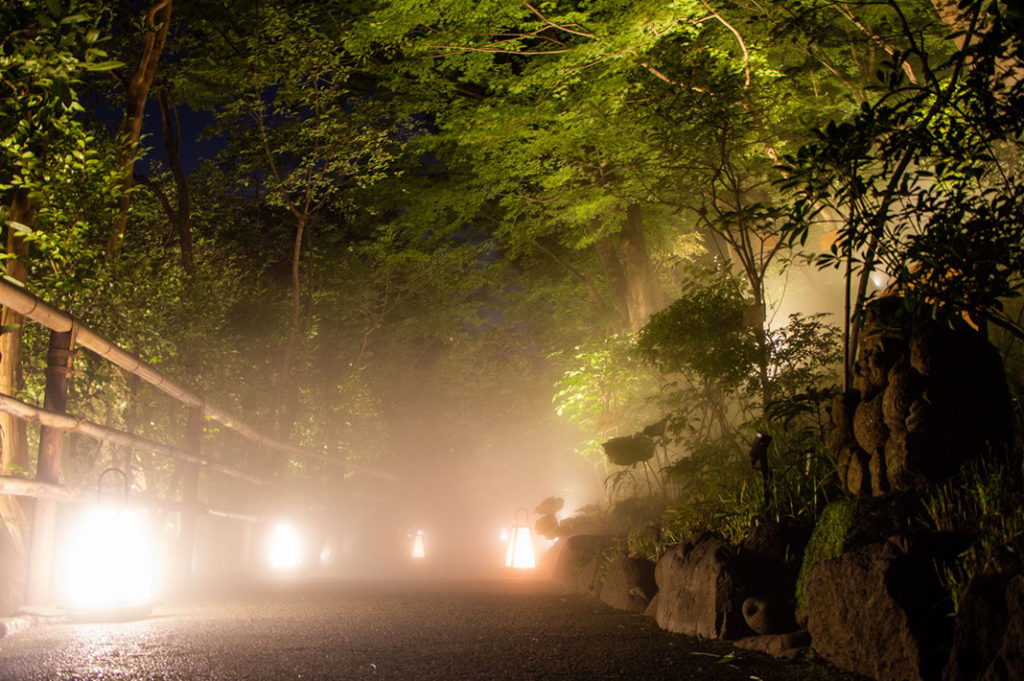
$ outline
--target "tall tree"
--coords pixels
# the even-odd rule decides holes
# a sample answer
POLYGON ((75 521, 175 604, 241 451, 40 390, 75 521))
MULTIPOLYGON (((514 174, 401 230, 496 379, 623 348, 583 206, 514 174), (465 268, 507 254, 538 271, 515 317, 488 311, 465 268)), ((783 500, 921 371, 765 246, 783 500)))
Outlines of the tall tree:
POLYGON ((142 134, 146 102, 155 77, 158 65, 166 44, 171 23, 172 0, 157 0, 146 8, 141 17, 130 16, 125 19, 136 26, 123 26, 125 34, 141 41, 138 52, 129 72, 113 71, 123 90, 124 116, 120 130, 121 151, 118 158, 123 175, 117 213, 111 226, 106 246, 108 259, 116 261, 123 241, 131 203, 131 192, 134 182, 134 167, 142 134))

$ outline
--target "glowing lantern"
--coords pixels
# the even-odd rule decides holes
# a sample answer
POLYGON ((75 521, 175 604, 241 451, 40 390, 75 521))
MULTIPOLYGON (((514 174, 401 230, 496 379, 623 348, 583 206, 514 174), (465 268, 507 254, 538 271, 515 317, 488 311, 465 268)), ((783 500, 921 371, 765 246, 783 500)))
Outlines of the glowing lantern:
POLYGON ((418 531, 414 537, 412 552, 412 558, 421 559, 425 557, 424 535, 422 531, 418 531))
MULTIPOLYGON (((154 595, 156 580, 155 546, 143 513, 125 506, 98 503, 81 516, 65 547, 60 574, 60 586, 64 603, 72 613, 102 616, 145 614, 149 610, 154 595)), ((123 471, 113 468, 101 474, 98 487, 101 494, 103 477, 115 471, 123 477, 127 502, 128 480, 123 471)))
POLYGON ((293 525, 286 523, 279 523, 275 527, 271 535, 268 547, 268 559, 271 569, 282 570, 294 569, 301 564, 303 551, 297 530, 293 525))
POLYGON ((527 509, 519 508, 516 512, 509 542, 508 552, 506 558, 506 567, 518 569, 535 569, 535 561, 532 535, 529 525, 529 515, 527 509), (525 521, 520 524, 520 510, 524 514, 525 521))

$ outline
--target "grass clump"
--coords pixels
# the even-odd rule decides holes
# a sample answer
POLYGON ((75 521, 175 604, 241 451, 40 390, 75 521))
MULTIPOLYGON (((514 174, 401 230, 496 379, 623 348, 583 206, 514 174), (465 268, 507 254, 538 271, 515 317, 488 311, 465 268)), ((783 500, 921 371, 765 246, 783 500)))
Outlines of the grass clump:
POLYGON ((1024 569, 1024 493, 1019 472, 1001 462, 988 459, 979 459, 964 467, 962 471, 924 499, 925 516, 933 531, 949 536, 962 548, 953 559, 940 562, 938 566, 939 580, 951 596, 955 609, 971 580, 979 575, 1008 574, 1024 569))

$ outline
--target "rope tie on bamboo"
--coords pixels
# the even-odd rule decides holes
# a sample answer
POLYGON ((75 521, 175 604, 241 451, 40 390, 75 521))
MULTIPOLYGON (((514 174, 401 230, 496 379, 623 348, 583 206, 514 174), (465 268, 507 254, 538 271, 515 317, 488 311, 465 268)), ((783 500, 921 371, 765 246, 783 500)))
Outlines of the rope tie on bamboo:
POLYGON ((75 348, 80 327, 78 322, 72 319, 70 328, 68 331, 69 335, 68 348, 55 348, 51 347, 47 356, 48 358, 49 370, 67 377, 71 376, 73 361, 76 353, 75 348))

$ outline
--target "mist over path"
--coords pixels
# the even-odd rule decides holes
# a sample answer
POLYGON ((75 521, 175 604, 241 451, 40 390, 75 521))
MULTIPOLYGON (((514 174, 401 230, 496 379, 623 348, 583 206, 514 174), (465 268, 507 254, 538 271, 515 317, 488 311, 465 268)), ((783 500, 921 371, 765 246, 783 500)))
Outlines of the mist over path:
POLYGON ((199 680, 369 679, 395 681, 648 679, 804 681, 838 678, 832 670, 806 663, 784 663, 751 653, 723 660, 732 651, 729 645, 696 640, 662 631, 651 618, 617 611, 595 599, 567 593, 549 583, 520 580, 460 581, 361 581, 321 580, 222 585, 182 603, 158 605, 148 619, 117 623, 62 623, 40 626, 0 640, 0 681, 123 679, 160 681, 199 680))

